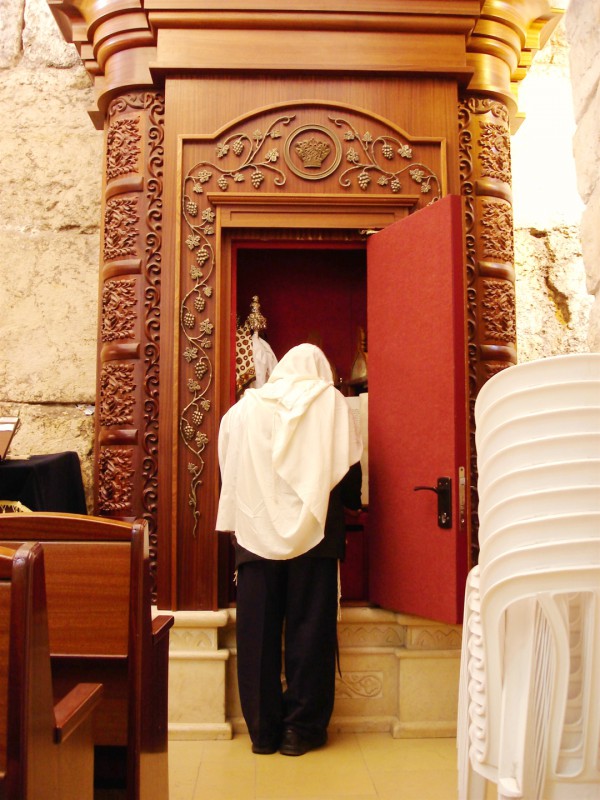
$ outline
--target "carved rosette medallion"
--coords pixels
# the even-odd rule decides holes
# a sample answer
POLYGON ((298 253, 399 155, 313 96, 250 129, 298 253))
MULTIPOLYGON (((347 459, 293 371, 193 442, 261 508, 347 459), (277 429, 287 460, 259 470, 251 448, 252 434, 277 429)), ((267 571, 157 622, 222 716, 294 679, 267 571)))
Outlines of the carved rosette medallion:
POLYGON ((342 160, 342 148, 339 139, 329 130, 323 126, 317 125, 305 125, 297 128, 288 135, 284 148, 284 155, 285 161, 290 170, 300 177, 307 180, 319 180, 327 177, 336 170, 342 160))
POLYGON ((318 180, 334 180, 343 191, 353 192, 419 196, 418 208, 437 201, 442 195, 441 179, 426 160, 435 157, 437 169, 443 164, 442 141, 428 140, 427 145, 389 128, 374 134, 369 129, 371 124, 383 125, 366 118, 358 120, 355 113, 342 116, 321 111, 326 121, 300 121, 296 113, 286 113, 254 121, 255 128, 246 129, 238 124, 219 138, 206 141, 199 147, 203 157, 184 169, 181 202, 183 255, 179 324, 184 384, 179 416, 179 437, 188 454, 187 469, 188 478, 187 499, 192 518, 192 536, 196 535, 201 514, 199 496, 205 464, 204 451, 211 443, 208 428, 212 406, 214 366, 212 356, 213 339, 220 334, 214 327, 216 261, 214 236, 216 213, 207 198, 208 192, 244 191, 250 193, 286 191, 289 178, 293 175, 311 184, 318 180))
POLYGON ((157 545, 156 523, 158 484, 158 418, 160 311, 160 288, 162 228, 164 97, 155 91, 125 94, 113 100, 108 108, 106 134, 106 175, 102 279, 101 362, 98 390, 100 406, 98 418, 98 512, 110 516, 144 517, 149 524, 151 570, 156 573, 157 545), (126 477, 130 484, 120 492, 113 483, 126 477))

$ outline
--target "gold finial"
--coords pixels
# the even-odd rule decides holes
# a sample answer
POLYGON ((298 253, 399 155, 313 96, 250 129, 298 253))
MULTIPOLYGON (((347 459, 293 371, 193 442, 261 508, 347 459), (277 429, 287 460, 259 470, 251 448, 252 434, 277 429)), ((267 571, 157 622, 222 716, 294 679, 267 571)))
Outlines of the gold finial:
POLYGON ((267 325, 267 320, 262 314, 260 308, 259 297, 255 295, 252 297, 252 301, 250 305, 251 311, 246 321, 246 323, 253 332, 259 332, 266 329, 267 325))

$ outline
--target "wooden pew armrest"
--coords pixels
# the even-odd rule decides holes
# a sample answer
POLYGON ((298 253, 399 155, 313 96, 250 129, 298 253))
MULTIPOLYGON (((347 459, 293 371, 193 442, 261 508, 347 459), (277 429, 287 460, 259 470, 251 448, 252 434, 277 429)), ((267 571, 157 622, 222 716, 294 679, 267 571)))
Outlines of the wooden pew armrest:
POLYGON ((158 644, 168 633, 174 622, 174 617, 170 615, 158 615, 152 619, 152 639, 154 645, 158 644))
POLYGON ((102 684, 88 683, 79 683, 54 706, 55 721, 54 734, 54 740, 57 744, 65 741, 87 717, 94 709, 100 700, 103 690, 102 684))

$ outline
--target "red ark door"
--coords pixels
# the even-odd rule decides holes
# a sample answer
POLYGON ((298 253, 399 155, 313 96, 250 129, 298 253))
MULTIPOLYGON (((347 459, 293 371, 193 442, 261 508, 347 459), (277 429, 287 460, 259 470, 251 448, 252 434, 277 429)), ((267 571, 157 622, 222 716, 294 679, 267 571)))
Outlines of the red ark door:
POLYGON ((383 607, 448 623, 460 623, 468 564, 467 485, 467 433, 466 340, 462 203, 460 197, 450 195, 371 236, 367 248, 369 408, 369 580, 371 601, 383 607), (416 486, 438 487, 438 479, 451 479, 452 516, 438 524, 438 493, 427 490, 414 491, 416 486))

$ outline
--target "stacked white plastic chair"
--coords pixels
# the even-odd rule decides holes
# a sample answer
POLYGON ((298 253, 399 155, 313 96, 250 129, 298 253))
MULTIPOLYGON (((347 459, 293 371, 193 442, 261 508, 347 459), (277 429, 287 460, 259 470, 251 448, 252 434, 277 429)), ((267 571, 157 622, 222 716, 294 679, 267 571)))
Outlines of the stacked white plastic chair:
POLYGON ((600 796, 600 354, 577 354, 544 359, 508 368, 490 379, 478 396, 475 409, 479 505, 479 564, 470 571, 466 586, 459 698, 458 733, 459 800, 485 800, 488 781, 497 785, 497 797, 530 800, 598 800, 600 796))

